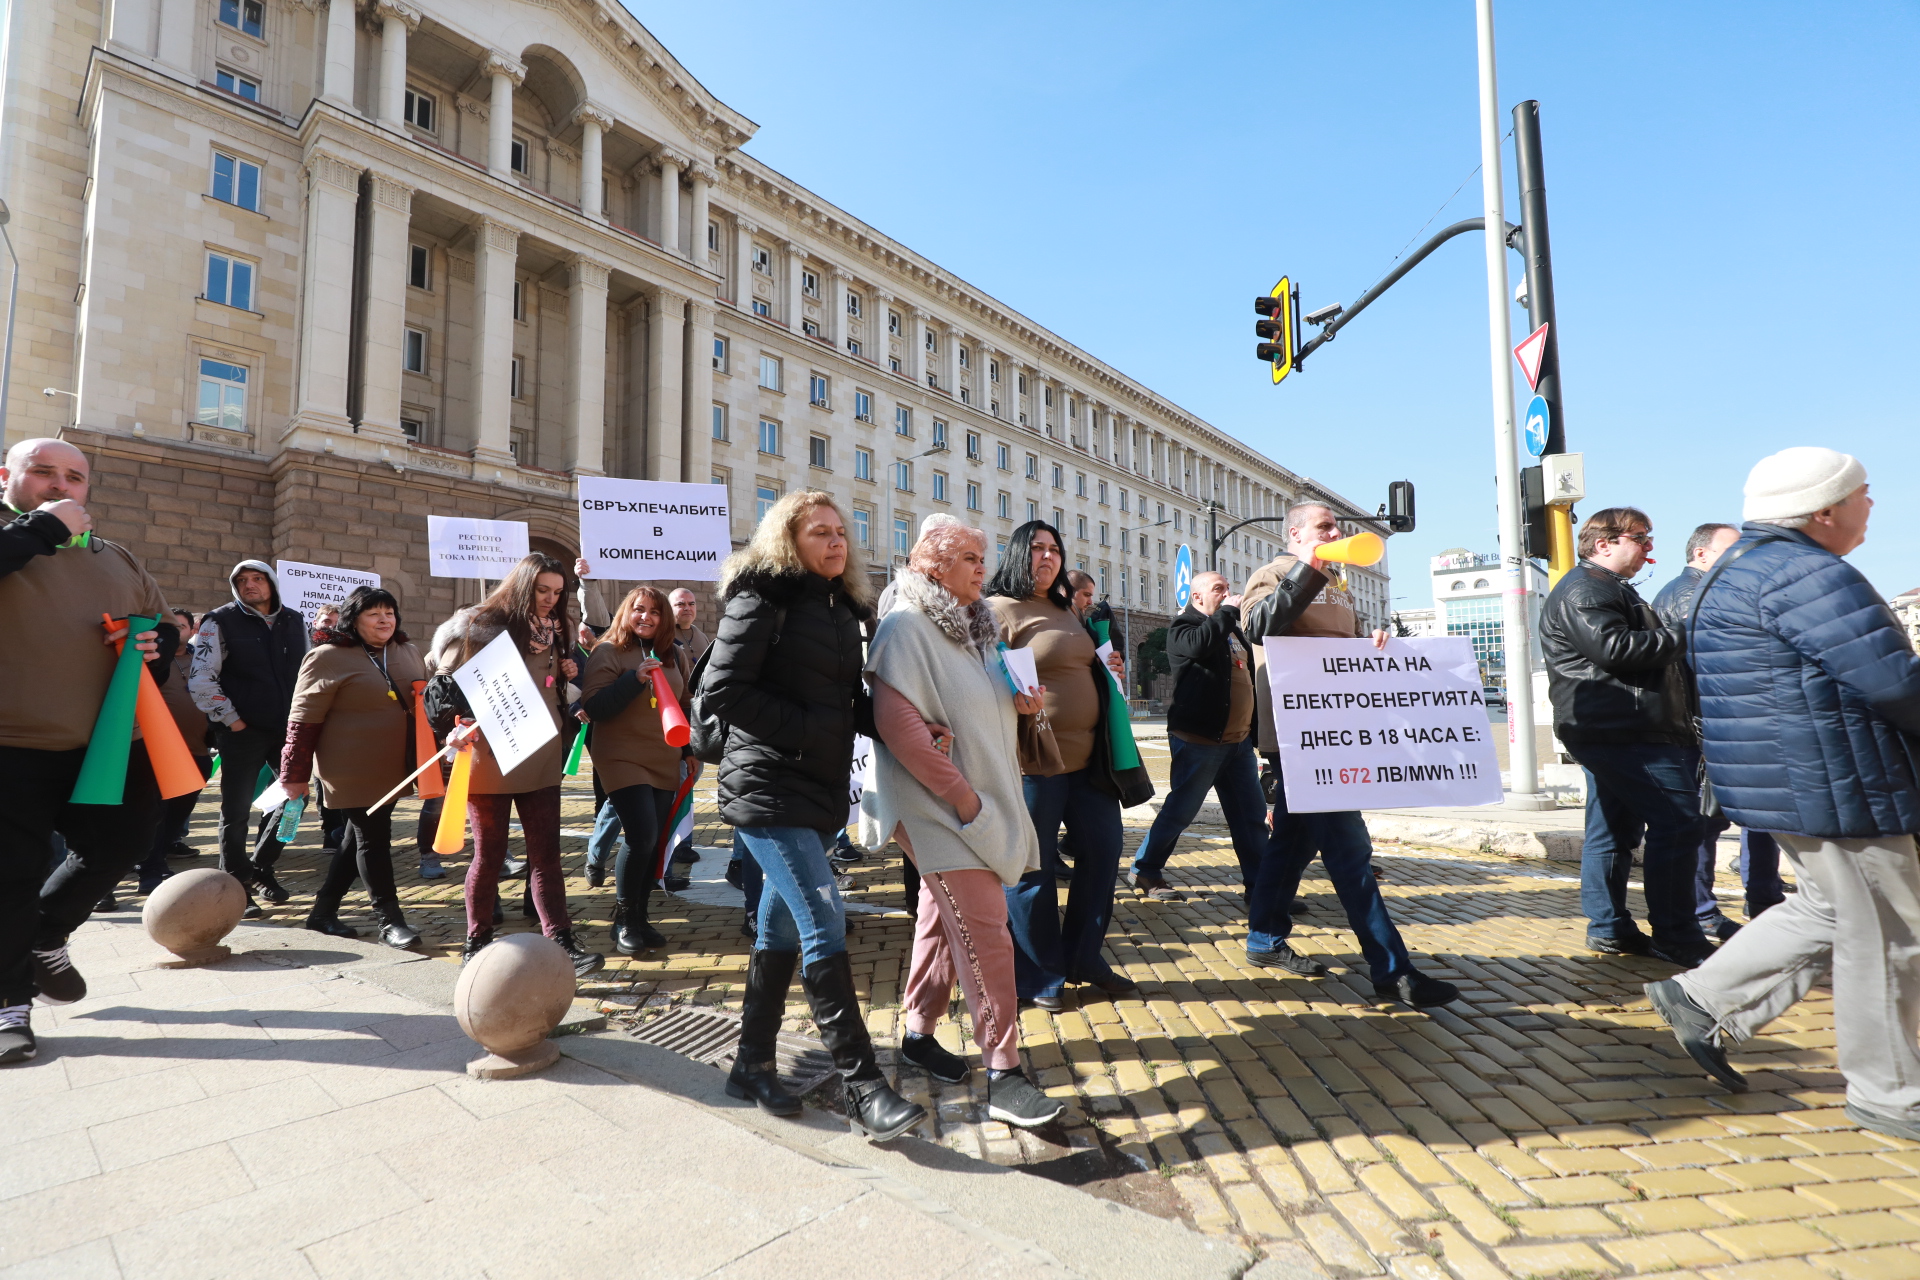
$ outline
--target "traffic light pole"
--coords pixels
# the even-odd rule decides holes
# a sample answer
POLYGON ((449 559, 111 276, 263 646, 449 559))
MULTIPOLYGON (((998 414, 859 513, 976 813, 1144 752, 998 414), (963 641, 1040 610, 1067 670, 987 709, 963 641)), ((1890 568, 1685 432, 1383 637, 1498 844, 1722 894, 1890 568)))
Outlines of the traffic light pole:
MULTIPOLYGON (((1549 429, 1543 454, 1550 456, 1566 453, 1565 424, 1558 365, 1559 326, 1556 319, 1538 101, 1529 99, 1513 107, 1517 178, 1524 231, 1519 244, 1526 266, 1528 316, 1534 330, 1547 326, 1534 392, 1545 400, 1548 409, 1549 429)), ((1550 585, 1555 585, 1575 563, 1570 507, 1556 503, 1547 507, 1550 585)))

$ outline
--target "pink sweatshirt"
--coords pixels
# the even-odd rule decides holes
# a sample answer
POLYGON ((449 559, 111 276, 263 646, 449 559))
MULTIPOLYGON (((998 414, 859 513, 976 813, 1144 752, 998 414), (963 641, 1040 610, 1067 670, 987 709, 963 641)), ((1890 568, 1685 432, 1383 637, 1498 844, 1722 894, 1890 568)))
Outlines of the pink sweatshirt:
POLYGON ((919 712, 907 698, 878 678, 871 678, 876 724, 885 745, 914 778, 936 795, 953 806, 964 824, 979 815, 980 801, 970 784, 948 756, 934 746, 932 732, 919 712))

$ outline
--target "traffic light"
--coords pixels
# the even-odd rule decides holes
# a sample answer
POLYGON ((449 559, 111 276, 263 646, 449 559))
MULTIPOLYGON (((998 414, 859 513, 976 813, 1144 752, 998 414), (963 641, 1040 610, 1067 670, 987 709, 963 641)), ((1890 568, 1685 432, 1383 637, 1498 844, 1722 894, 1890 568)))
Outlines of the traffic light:
POLYGON ((1255 333, 1262 340, 1256 348, 1256 357, 1272 367, 1272 382, 1277 385, 1292 371, 1299 346, 1298 290, 1287 277, 1282 277, 1269 294, 1257 297, 1254 304, 1255 311, 1264 318, 1256 322, 1255 333))
POLYGON ((1552 555, 1550 526, 1543 468, 1537 465, 1520 470, 1524 551, 1527 558, 1551 561, 1552 555))

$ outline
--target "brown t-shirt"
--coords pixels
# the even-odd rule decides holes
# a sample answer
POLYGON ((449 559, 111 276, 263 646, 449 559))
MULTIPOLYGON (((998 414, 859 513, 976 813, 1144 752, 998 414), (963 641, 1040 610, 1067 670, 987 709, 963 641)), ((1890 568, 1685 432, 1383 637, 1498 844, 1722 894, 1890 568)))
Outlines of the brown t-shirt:
POLYGON ((988 603, 993 609, 1004 641, 1010 648, 1031 648, 1040 682, 1045 687, 1044 706, 1063 765, 1061 772, 1075 772, 1088 766, 1099 716, 1099 700, 1107 690, 1096 686, 1093 664, 1097 659, 1097 646, 1083 624, 1069 611, 1060 609, 1042 596, 1019 602, 1005 597, 990 597, 988 603))
POLYGON ((133 616, 154 617, 175 626, 159 588, 130 551, 95 534, 89 547, 60 549, 50 556, 35 556, 15 572, 0 578, 0 708, 0 746, 47 751, 70 751, 87 745, 118 658, 114 647, 104 643, 103 612, 117 619, 133 616))
MULTIPOLYGON (((651 678, 642 680, 642 691, 614 718, 594 722, 591 744, 592 759, 604 789, 610 793, 639 784, 670 791, 678 788, 682 749, 668 745, 664 739, 660 708, 654 705, 651 678)), ((589 698, 615 683, 625 672, 635 670, 648 655, 638 644, 624 650, 610 643, 600 643, 589 654, 582 678, 581 699, 589 698)), ((676 646, 672 655, 663 660, 662 671, 676 699, 684 698, 684 677, 675 660, 685 652, 676 646)))
MULTIPOLYGON (((1255 689, 1253 683, 1252 660, 1249 650, 1236 639, 1229 637, 1228 644, 1231 660, 1229 676, 1229 708, 1224 730, 1218 742, 1228 744, 1242 742, 1252 731, 1255 689)), ((1170 730, 1173 736, 1188 742, 1211 745, 1215 740, 1178 730, 1170 730)))
POLYGON ((696 624, 689 627, 678 629, 676 635, 684 650, 689 664, 696 663, 712 642, 710 637, 696 624))
POLYGON ((386 646, 386 675, 364 646, 324 644, 309 650, 303 658, 289 715, 290 723, 323 725, 315 751, 314 776, 325 786, 329 807, 340 809, 368 807, 405 779, 413 766, 412 690, 414 682, 426 679, 425 662, 413 643, 391 643, 386 646))

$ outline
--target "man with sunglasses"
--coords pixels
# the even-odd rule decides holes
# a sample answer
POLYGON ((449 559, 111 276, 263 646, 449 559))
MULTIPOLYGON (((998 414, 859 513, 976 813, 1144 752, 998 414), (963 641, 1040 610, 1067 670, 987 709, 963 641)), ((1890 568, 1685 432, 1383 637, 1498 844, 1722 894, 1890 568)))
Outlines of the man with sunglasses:
POLYGON ((1688 704, 1682 630, 1663 623, 1632 587, 1631 580, 1649 561, 1654 536, 1649 518, 1637 508, 1617 507, 1598 511, 1583 524, 1578 540, 1579 561, 1550 592, 1543 609, 1541 637, 1557 736, 1586 773, 1587 799, 1581 893, 1589 949, 1606 954, 1651 955, 1690 969, 1714 954, 1694 911, 1694 870, 1704 826, 1698 799, 1699 751, 1688 704), (1643 875, 1651 939, 1640 931, 1627 909, 1626 894, 1633 850, 1644 838, 1643 875))

